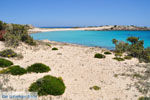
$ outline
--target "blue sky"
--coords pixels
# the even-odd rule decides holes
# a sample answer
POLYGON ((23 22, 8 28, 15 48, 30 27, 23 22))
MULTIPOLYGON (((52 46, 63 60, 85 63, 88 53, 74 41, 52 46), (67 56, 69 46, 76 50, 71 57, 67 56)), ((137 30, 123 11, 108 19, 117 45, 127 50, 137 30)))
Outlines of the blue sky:
POLYGON ((131 25, 146 26, 150 26, 150 0, 1 0, 0 3, 0 12, 1 12, 0 16, 0 20, 4 21, 8 23, 27 24, 32 24, 36 26, 85 26, 106 25, 131 25))

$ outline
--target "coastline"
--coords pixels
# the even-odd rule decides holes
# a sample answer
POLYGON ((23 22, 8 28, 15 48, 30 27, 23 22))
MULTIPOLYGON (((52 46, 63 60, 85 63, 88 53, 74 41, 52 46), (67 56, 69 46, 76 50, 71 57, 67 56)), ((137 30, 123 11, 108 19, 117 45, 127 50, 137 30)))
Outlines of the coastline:
POLYGON ((113 26, 104 26, 102 27, 92 27, 78 28, 33 28, 28 30, 29 33, 36 33, 43 32, 56 31, 71 31, 84 30, 99 30, 108 29, 112 27, 113 26))
POLYGON ((55 31, 77 31, 81 30, 86 31, 114 31, 112 30, 117 31, 122 31, 120 30, 125 31, 125 30, 130 31, 150 31, 150 28, 144 27, 130 26, 122 26, 108 25, 110 26, 106 26, 94 27, 85 27, 79 28, 81 27, 77 28, 37 28, 35 27, 28 30, 28 32, 29 34, 34 33, 46 32, 55 31))

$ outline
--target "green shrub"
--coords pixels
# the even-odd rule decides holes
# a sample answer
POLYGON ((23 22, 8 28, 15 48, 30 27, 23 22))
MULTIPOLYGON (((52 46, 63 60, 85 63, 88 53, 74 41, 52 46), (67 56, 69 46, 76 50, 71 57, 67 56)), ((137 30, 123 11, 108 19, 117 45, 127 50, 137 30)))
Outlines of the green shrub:
POLYGON ((112 54, 111 52, 107 51, 103 53, 107 55, 112 54))
POLYGON ((50 43, 46 43, 47 46, 50 47, 51 47, 51 44, 50 43))
MULTIPOLYGON (((137 58, 140 62, 142 62, 149 63, 150 61, 150 48, 148 47, 149 48, 144 48, 144 42, 143 40, 139 40, 139 38, 135 37, 129 37, 128 36, 127 41, 130 42, 129 44, 124 42, 120 43, 122 42, 118 42, 118 40, 113 39, 112 41, 115 45, 115 52, 122 53, 126 52, 129 56, 137 58)), ((129 58, 128 56, 127 58, 129 58)))
POLYGON ((29 91, 32 92, 37 92, 39 96, 46 95, 55 95, 53 96, 62 95, 65 91, 65 87, 66 89, 64 82, 56 77, 48 75, 46 76, 45 76, 42 78, 37 80, 36 82, 32 83, 30 87, 29 86, 29 91))
POLYGON ((0 58, 0 67, 5 68, 3 67, 7 67, 13 65, 13 62, 10 61, 2 58, 0 58))
POLYGON ((19 46, 20 37, 15 35, 16 34, 12 34, 8 32, 4 34, 3 37, 5 41, 5 45, 8 47, 15 47, 19 46))
POLYGON ((16 54, 13 50, 9 49, 5 49, 7 50, 4 50, 0 52, 0 56, 5 57, 9 57, 7 58, 12 57, 17 57, 17 52, 16 54))
POLYGON ((8 74, 10 69, 9 68, 5 68, 7 69, 0 70, 0 74, 8 74))
POLYGON ((21 66, 16 65, 14 66, 9 67, 10 70, 9 71, 10 74, 15 75, 22 75, 28 72, 23 68, 19 67, 21 66))
POLYGON ((98 53, 97 54, 96 53, 94 57, 97 58, 101 58, 99 59, 104 58, 105 58, 105 55, 98 53))
POLYGON ((115 50, 116 52, 121 53, 126 52, 128 50, 129 46, 129 44, 122 41, 120 41, 120 43, 119 41, 117 45, 116 43, 115 50))
POLYGON ((33 46, 37 44, 36 43, 33 39, 32 37, 27 34, 22 34, 21 39, 21 41, 33 46))
POLYGON ((53 50, 57 50, 59 49, 55 47, 53 48, 51 49, 53 50))
POLYGON ((113 38, 112 43, 115 44, 115 52, 122 53, 127 51, 128 49, 129 44, 122 41, 119 41, 115 39, 114 40, 113 38))
POLYGON ((143 78, 141 77, 143 76, 138 73, 134 73, 133 76, 133 78, 143 78))
POLYGON ((121 57, 122 55, 122 53, 115 53, 116 58, 117 57, 121 57))
POLYGON ((137 37, 128 37, 127 40, 128 41, 132 43, 132 44, 136 44, 139 40, 139 38, 137 37))
POLYGON ((114 57, 116 58, 112 58, 118 61, 124 61, 124 59, 120 57, 114 57))
POLYGON ((150 97, 141 97, 139 98, 137 99, 139 100, 150 100, 150 97))
POLYGON ((27 30, 30 29, 30 26, 26 25, 15 24, 11 24, 3 23, 3 30, 7 31, 6 32, 3 36, 3 38, 5 42, 6 46, 10 46, 15 47, 19 46, 19 43, 22 42, 26 43, 30 45, 36 45, 36 43, 30 35, 29 35, 27 30))
POLYGON ((116 45, 118 42, 118 40, 114 39, 112 39, 112 43, 116 45))
POLYGON ((114 74, 114 77, 118 77, 118 74, 114 74))
POLYGON ((45 66, 47 65, 40 63, 36 63, 32 65, 27 68, 28 73, 29 72, 33 72, 40 73, 51 71, 50 70, 49 66, 45 66))
POLYGON ((1 71, 0 72, 2 74, 7 74, 8 73, 14 75, 22 75, 28 72, 23 68, 19 67, 21 66, 15 65, 13 66, 12 66, 6 69, 4 69, 1 71))
POLYGON ((102 89, 98 86, 94 86, 89 88, 92 90, 92 89, 97 90, 95 91, 102 89))
POLYGON ((128 59, 128 60, 132 59, 132 56, 125 56, 124 59, 128 59))
POLYGON ((146 62, 146 63, 150 62, 150 48, 146 48, 139 57, 139 61, 142 62, 146 62))

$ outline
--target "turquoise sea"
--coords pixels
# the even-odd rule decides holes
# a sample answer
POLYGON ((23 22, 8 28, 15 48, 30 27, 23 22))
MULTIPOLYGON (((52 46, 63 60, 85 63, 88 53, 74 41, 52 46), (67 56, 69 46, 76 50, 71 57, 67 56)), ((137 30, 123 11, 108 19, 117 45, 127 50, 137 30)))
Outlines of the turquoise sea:
POLYGON ((112 39, 114 39, 114 38, 121 41, 126 41, 126 38, 131 36, 135 36, 141 38, 139 39, 144 40, 144 47, 150 47, 150 31, 52 31, 54 32, 49 32, 37 33, 31 34, 32 37, 37 40, 41 40, 48 39, 48 40, 61 42, 77 44, 88 46, 97 46, 109 49, 114 49, 114 45, 112 43, 112 39))

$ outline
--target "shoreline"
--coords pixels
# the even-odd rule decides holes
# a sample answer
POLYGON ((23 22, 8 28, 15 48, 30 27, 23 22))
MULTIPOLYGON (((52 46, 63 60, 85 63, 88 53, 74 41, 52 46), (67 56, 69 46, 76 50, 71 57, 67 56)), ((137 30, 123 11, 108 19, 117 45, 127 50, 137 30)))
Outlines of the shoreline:
POLYGON ((79 44, 73 43, 64 42, 54 41, 49 40, 45 39, 46 40, 35 40, 39 42, 44 42, 53 44, 54 45, 60 45, 65 46, 63 45, 70 46, 83 47, 87 48, 85 47, 92 48, 96 48, 104 50, 113 52, 114 50, 112 46, 112 49, 104 48, 106 47, 96 46, 91 46, 79 44))
POLYGON ((110 51, 114 51, 115 50, 110 50, 104 47, 96 46, 90 46, 79 44, 73 43, 61 42, 57 41, 53 41, 45 39, 46 40, 35 40, 39 42, 50 43, 54 45, 60 45, 65 46, 63 45, 70 46, 80 47, 84 47, 87 48, 85 47, 92 48, 96 48, 110 51))
MULTIPOLYGON (((88 29, 92 30, 96 30, 101 29, 101 27, 95 27, 93 28, 36 28, 30 29, 28 30, 29 34, 32 33, 36 33, 45 32, 58 31, 73 31, 86 30, 90 30, 88 29)), ((105 28, 109 28, 111 27, 107 27, 105 28)), ((102 29, 103 29, 104 28, 102 28, 102 29)))
POLYGON ((74 28, 35 28, 37 27, 28 30, 28 32, 29 34, 34 33, 46 32, 57 31, 77 31, 81 30, 86 31, 150 31, 150 28, 144 27, 129 26, 117 26, 109 25, 111 26, 107 26, 93 27, 88 27, 74 28))

